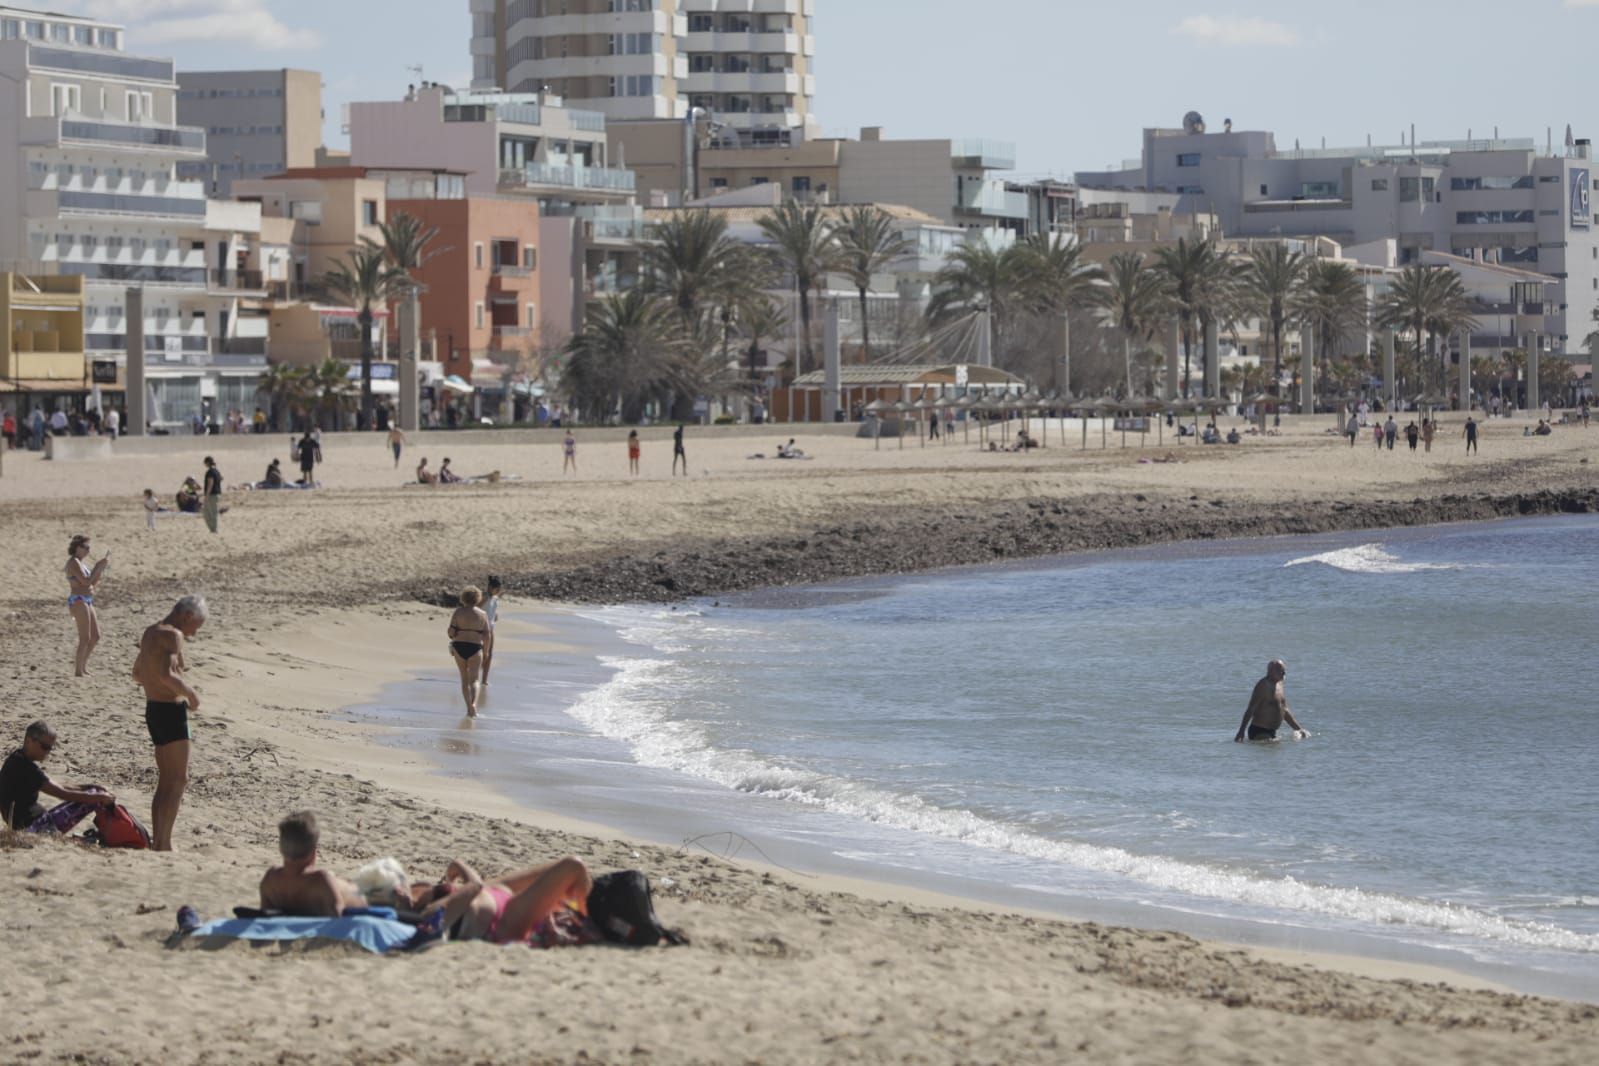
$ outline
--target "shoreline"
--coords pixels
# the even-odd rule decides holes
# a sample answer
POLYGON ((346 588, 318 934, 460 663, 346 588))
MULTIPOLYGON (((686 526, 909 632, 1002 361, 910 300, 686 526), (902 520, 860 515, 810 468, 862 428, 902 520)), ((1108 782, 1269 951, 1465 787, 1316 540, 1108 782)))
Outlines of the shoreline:
MULTIPOLYGON (((614 836, 602 827, 535 814, 490 789, 437 774, 428 757, 378 743, 376 726, 341 719, 341 708, 380 696, 382 679, 449 667, 438 610, 422 603, 491 569, 539 588, 591 575, 587 589, 642 588, 657 601, 700 594, 733 573, 741 588, 878 572, 1021 558, 1036 545, 1097 546, 1152 519, 1219 510, 1226 521, 1192 520, 1199 540, 1233 529, 1288 531, 1311 494, 1352 501, 1374 527, 1378 508, 1490 518, 1525 508, 1595 508, 1581 434, 1563 433, 1554 443, 1506 442, 1520 462, 1394 461, 1285 438, 1171 467, 1134 465, 1132 456, 1046 457, 876 455, 853 440, 817 441, 818 461, 798 468, 745 465, 739 441, 702 460, 712 473, 678 482, 559 481, 434 493, 398 492, 380 447, 349 457, 361 486, 321 493, 242 494, 214 538, 196 523, 170 523, 149 535, 127 492, 157 466, 137 459, 71 466, 74 495, 0 499, 0 530, 14 546, 16 580, 2 601, 12 628, 0 684, 11 734, 42 712, 62 737, 47 769, 58 781, 102 781, 144 817, 155 778, 137 696, 125 674, 136 636, 183 591, 207 594, 213 614, 188 658, 204 704, 195 714, 195 753, 174 855, 99 850, 30 839, 0 847, 0 883, 10 898, 0 938, 21 974, 0 1030, 20 1060, 156 1063, 454 1061, 466 1053, 483 1062, 818 1062, 849 1055, 866 1062, 1055 1062, 1071 1055, 1107 1062, 1320 1059, 1583 1064, 1599 1034, 1599 1009, 1581 1003, 1462 988, 1450 974, 1384 971, 1399 981, 1355 975, 1359 961, 1294 958, 1294 964, 1181 934, 1118 928, 923 897, 874 898, 858 883, 815 885, 755 865, 614 836), (639 867, 651 875, 662 920, 694 935, 691 949, 524 952, 471 943, 384 962, 323 949, 173 951, 165 947, 180 903, 211 916, 252 900, 257 879, 275 855, 275 820, 296 807, 319 811, 323 862, 344 872, 385 854, 424 877, 461 855, 488 873, 575 853, 599 869, 639 867), (65 536, 87 528, 118 554, 97 606, 105 635, 87 679, 70 678, 70 628, 57 595, 65 536), (207 1009, 151 1016, 149 989, 207 1009), (91 998, 102 1016, 128 1019, 113 1030, 83 1022, 91 998), (470 1005, 536 1003, 533 1019, 470 1005), (593 1009, 598 994, 628 1005, 624 1018, 593 1009), (384 1011, 347 1010, 352 985, 384 1011), (917 526, 949 526, 950 536, 912 540, 917 526), (1465 500, 1429 508, 1405 501, 1465 500)), ((502 466, 500 449, 456 455, 463 468, 502 466)), ((526 460, 559 470, 558 444, 526 460)))

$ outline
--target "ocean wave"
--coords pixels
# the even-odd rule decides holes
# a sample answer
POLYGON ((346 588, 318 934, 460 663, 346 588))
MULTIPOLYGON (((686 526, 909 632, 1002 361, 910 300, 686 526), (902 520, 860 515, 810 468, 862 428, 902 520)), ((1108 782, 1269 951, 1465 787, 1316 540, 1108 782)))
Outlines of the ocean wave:
POLYGON ((1368 574, 1402 574, 1429 571, 1462 569, 1457 564, 1406 562, 1390 552, 1381 543, 1372 543, 1293 559, 1283 564, 1284 568, 1314 563, 1318 563, 1351 573, 1368 574))
POLYGON ((568 712, 597 733, 627 745, 640 765, 677 772, 742 792, 823 810, 854 820, 1117 877, 1180 895, 1366 924, 1401 926, 1528 948, 1599 953, 1599 936, 1577 933, 1548 923, 1511 919, 1460 904, 1320 884, 1127 851, 1122 848, 1050 838, 969 810, 937 806, 924 799, 794 765, 781 765, 753 751, 717 747, 698 724, 680 717, 681 704, 669 694, 681 690, 680 666, 667 659, 621 658, 606 661, 619 671, 613 679, 577 702, 568 712))

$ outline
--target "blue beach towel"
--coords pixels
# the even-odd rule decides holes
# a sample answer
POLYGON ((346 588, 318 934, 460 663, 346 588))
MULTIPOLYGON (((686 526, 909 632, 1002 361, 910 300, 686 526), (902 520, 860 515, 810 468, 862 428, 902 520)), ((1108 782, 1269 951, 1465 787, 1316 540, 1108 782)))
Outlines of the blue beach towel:
POLYGON ((268 917, 219 919, 202 924, 190 934, 191 938, 215 937, 256 941, 281 941, 328 939, 351 942, 369 951, 380 954, 403 946, 412 940, 418 930, 393 918, 394 912, 386 908, 371 908, 368 913, 337 918, 268 917))

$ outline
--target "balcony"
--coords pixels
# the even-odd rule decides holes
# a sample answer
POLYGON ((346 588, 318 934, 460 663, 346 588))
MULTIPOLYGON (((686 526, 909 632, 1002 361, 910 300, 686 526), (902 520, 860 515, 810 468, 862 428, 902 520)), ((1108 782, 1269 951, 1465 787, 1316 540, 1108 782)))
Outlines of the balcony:
POLYGON ((214 269, 207 272, 207 289, 213 292, 240 292, 263 293, 268 290, 261 271, 257 270, 218 270, 214 269))
POLYGON ((1014 219, 1025 219, 1028 215, 1026 193, 1008 191, 1000 182, 966 182, 954 206, 955 214, 1014 219))
POLYGON ((632 171, 601 167, 567 166, 533 163, 520 170, 501 170, 500 187, 515 189, 520 188, 535 189, 546 187, 632 194, 636 187, 636 178, 632 171))
POLYGON ((534 273, 534 268, 513 264, 505 264, 495 263, 492 268, 492 273, 496 276, 517 279, 524 279, 532 277, 534 273))
POLYGON ((118 52, 94 52, 30 45, 28 51, 28 63, 30 67, 107 76, 119 79, 129 78, 171 84, 174 80, 174 63, 170 60, 147 59, 118 52))
POLYGON ((92 147, 159 151, 202 158, 206 156, 206 133, 198 128, 128 124, 72 119, 62 119, 59 125, 59 139, 62 144, 80 143, 92 147))
POLYGON ((190 198, 128 195, 105 193, 61 191, 57 193, 59 209, 65 215, 75 214, 154 217, 188 219, 204 219, 208 202, 202 198, 190 198))
POLYGON ((1015 147, 1013 143, 986 139, 965 139, 951 142, 952 161, 954 166, 994 170, 1010 170, 1015 168, 1015 147))
POLYGON ((534 331, 531 327, 519 325, 501 325, 495 324, 493 328, 493 334, 496 340, 524 338, 532 335, 534 331))
POLYGON ((203 267, 159 266, 105 263, 59 262, 60 274, 80 276, 91 282, 123 282, 149 284, 165 284, 196 287, 206 285, 208 271, 203 267))

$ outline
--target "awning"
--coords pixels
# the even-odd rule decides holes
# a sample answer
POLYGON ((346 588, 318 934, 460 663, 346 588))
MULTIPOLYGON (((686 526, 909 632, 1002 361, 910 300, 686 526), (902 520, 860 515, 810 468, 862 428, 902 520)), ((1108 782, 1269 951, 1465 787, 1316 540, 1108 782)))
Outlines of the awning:
POLYGON ((91 390, 82 379, 0 379, 0 393, 15 393, 28 392, 86 394, 91 390))
POLYGON ((457 375, 449 375, 437 384, 443 388, 458 393, 468 394, 475 391, 472 385, 457 375))

